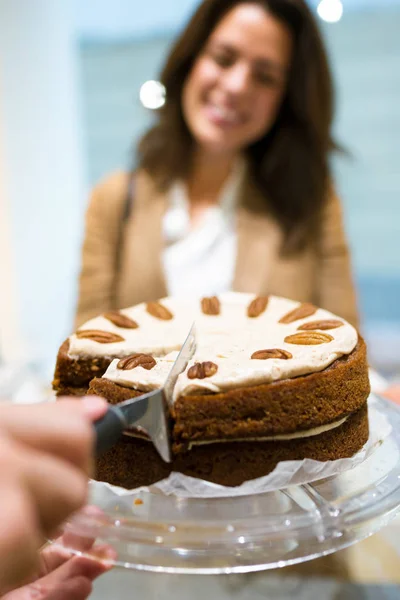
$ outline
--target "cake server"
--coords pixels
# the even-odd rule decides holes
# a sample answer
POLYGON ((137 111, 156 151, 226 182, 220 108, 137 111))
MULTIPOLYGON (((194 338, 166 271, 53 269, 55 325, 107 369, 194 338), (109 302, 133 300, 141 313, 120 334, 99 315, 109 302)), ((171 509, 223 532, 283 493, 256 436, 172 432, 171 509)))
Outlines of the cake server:
POLYGON ((172 402, 173 390, 178 377, 185 369, 196 348, 196 339, 195 324, 193 323, 185 341, 174 363, 162 388, 150 392, 115 405, 110 405, 105 415, 94 423, 96 435, 96 454, 98 455, 110 448, 121 438, 123 431, 134 425, 142 427, 148 434, 160 455, 165 462, 171 462, 171 455, 168 408, 172 402))

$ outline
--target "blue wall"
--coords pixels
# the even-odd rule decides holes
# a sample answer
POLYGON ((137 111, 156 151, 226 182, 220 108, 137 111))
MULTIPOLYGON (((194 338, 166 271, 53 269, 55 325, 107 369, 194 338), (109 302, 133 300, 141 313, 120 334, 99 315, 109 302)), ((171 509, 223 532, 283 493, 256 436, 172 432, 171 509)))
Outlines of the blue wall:
MULTIPOLYGON (((147 36, 166 31, 175 31, 181 27, 201 0, 149 0, 145 3, 140 0, 95 0, 69 0, 76 17, 77 32, 83 39, 116 41, 141 36, 147 36)), ((359 11, 374 10, 391 7, 399 7, 400 0, 343 0, 345 15, 359 11)), ((321 0, 307 0, 311 7, 316 8, 321 0)))
POLYGON ((367 322, 382 321, 400 321, 400 173, 399 168, 400 138, 400 41, 398 34, 400 23, 400 10, 387 12, 351 14, 336 26, 325 28, 335 71, 338 93, 338 111, 335 130, 339 139, 351 152, 352 158, 335 160, 338 187, 343 198, 348 232, 353 253, 355 269, 360 292, 361 307, 367 322))

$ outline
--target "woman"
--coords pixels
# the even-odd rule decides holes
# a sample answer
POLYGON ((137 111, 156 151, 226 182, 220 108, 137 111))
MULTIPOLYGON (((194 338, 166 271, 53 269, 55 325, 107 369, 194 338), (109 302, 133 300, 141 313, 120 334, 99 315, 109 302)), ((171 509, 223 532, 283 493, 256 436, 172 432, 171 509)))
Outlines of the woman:
POLYGON ((329 155, 335 146, 330 133, 333 114, 332 82, 324 48, 313 16, 304 0, 204 0, 175 44, 160 76, 168 97, 155 125, 139 143, 138 167, 133 176, 125 173, 113 174, 94 189, 87 215, 76 325, 108 309, 116 309, 172 294, 214 295, 228 288, 262 295, 273 294, 315 303, 357 324, 357 311, 340 206, 330 179, 329 155))

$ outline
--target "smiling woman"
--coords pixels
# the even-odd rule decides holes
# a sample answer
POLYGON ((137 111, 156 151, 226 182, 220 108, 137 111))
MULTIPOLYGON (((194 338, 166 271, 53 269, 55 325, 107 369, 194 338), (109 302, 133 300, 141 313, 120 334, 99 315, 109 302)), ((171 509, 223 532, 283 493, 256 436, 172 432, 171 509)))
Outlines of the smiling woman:
POLYGON ((346 242, 342 224, 340 203, 334 192, 329 169, 329 152, 335 147, 330 132, 333 110, 332 84, 325 50, 314 18, 305 0, 204 0, 172 48, 159 79, 166 92, 166 101, 157 113, 155 125, 144 135, 138 146, 138 169, 133 173, 116 173, 95 188, 88 211, 76 325, 99 313, 170 295, 211 296, 230 289, 262 295, 274 294, 317 304, 354 323, 358 322, 346 242))

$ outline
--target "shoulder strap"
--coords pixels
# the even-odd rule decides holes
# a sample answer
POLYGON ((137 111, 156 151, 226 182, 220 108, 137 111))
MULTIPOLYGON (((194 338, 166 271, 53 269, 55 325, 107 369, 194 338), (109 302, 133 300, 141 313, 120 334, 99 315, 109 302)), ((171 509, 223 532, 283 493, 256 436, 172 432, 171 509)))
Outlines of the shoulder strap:
POLYGON ((121 221, 122 227, 127 220, 128 220, 131 213, 132 208, 134 199, 134 171, 130 174, 128 186, 124 207, 122 213, 122 217, 121 221))
POLYGON ((119 225, 119 230, 116 251, 116 277, 118 278, 120 268, 125 226, 131 214, 134 201, 134 178, 135 172, 130 173, 127 191, 126 195, 119 225))

